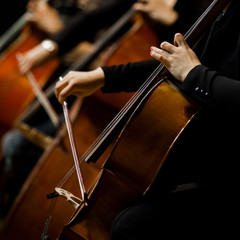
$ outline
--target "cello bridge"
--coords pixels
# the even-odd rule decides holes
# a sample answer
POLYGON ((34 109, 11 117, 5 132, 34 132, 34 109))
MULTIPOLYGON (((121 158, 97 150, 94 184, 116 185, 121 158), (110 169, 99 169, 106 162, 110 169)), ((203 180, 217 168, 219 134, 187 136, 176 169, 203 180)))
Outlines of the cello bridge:
POLYGON ((61 196, 67 200, 67 202, 68 202, 76 209, 78 208, 82 201, 82 200, 74 195, 70 192, 64 189, 56 187, 55 190, 59 195, 60 196, 61 196))

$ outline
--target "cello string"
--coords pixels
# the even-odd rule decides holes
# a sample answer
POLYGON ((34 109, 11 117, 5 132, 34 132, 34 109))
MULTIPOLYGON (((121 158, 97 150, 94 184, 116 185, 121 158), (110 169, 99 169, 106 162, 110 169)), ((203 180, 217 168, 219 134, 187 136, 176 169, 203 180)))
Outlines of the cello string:
MULTIPOLYGON (((146 82, 139 88, 138 92, 135 93, 126 104, 114 118, 103 131, 97 138, 83 154, 80 158, 79 161, 80 163, 87 158, 88 155, 96 149, 103 140, 103 139, 110 130, 111 129, 115 126, 120 119, 123 114, 124 113, 132 106, 133 102, 135 102, 138 97, 140 93, 138 93, 143 91, 142 88, 146 89, 149 85, 154 77, 156 77, 162 69, 162 64, 160 64, 154 71, 150 76, 146 82)), ((57 186, 60 187, 62 187, 67 180, 68 180, 75 170, 75 169, 74 165, 65 175, 60 181, 57 186)))
MULTIPOLYGON (((144 92, 152 82, 153 82, 163 69, 163 65, 161 63, 150 76, 144 84, 138 89, 136 94, 133 95, 133 96, 127 103, 123 108, 116 116, 110 124, 105 129, 99 136, 96 140, 85 153, 82 157, 84 159, 89 152, 93 150, 90 149, 93 149, 100 144, 101 144, 103 138, 107 132, 115 126, 122 116, 132 105, 139 97, 140 95, 144 93, 144 92)), ((189 37, 199 24, 202 20, 209 12, 209 9, 212 9, 212 5, 216 3, 216 1, 214 1, 202 15, 193 25, 185 35, 185 38, 188 39, 189 37)))
POLYGON ((125 105, 114 118, 103 131, 88 149, 82 156, 80 161, 86 160, 90 153, 91 152, 95 151, 96 148, 98 148, 98 146, 102 144, 102 143, 106 138, 111 130, 118 124, 125 115, 136 102, 139 98, 151 84, 153 79, 155 79, 155 76, 157 76, 162 68, 161 69, 162 65, 159 65, 151 75, 148 79, 138 90, 130 99, 125 105))
MULTIPOLYGON (((149 86, 157 77, 160 77, 160 73, 161 73, 164 67, 163 64, 160 63, 158 66, 145 82, 143 84, 130 99, 126 104, 120 111, 116 116, 103 131, 93 143, 82 156, 80 159, 80 162, 86 159, 100 144, 109 132, 109 130, 115 127, 118 122, 122 119, 123 114, 127 112, 136 101, 138 98, 149 86)), ((204 18, 207 17, 210 11, 218 1, 219 0, 214 0, 209 6, 197 20, 191 27, 184 36, 187 41, 195 29, 198 27, 200 23, 202 23, 204 18)), ((65 182, 70 175, 71 175, 74 170, 75 169, 71 169, 65 176, 63 179, 65 182)))

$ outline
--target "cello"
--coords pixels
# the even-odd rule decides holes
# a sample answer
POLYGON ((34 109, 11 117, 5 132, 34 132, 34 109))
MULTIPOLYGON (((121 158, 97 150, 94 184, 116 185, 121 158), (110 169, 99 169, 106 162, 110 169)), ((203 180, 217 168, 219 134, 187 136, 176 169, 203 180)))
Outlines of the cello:
MULTIPOLYGON (((146 193, 153 183, 161 168, 171 153, 174 149, 174 145, 179 141, 180 135, 186 131, 189 124, 201 108, 194 101, 182 95, 178 90, 178 86, 171 82, 161 64, 148 80, 143 88, 143 92, 139 90, 135 96, 123 111, 131 109, 132 103, 136 103, 133 110, 134 114, 130 111, 131 118, 127 117, 128 124, 126 125, 119 121, 119 116, 109 125, 108 129, 118 126, 122 133, 115 146, 114 150, 104 165, 96 179, 88 191, 88 207, 81 203, 76 207, 78 208, 68 225, 64 229, 61 238, 72 239, 110 239, 109 232, 112 221, 116 214, 137 198, 146 193), (149 145, 152 147, 152 140, 146 143, 146 139, 149 140, 149 136, 153 136, 157 148, 153 148, 151 156, 148 155, 148 163, 145 158, 149 145), (135 159, 137 154, 138 162, 134 161, 121 161, 126 158, 135 159), (143 98, 138 102, 135 101, 139 94, 143 93, 143 98), (141 128, 141 138, 134 138, 135 134, 138 133, 141 128), (147 122, 149 126, 154 126, 154 131, 145 128, 147 122), (136 166, 142 165, 144 170, 136 171, 136 166), (129 150, 129 146, 134 142, 134 149, 129 150), (161 127, 163 123, 167 123, 166 128, 161 127), (162 104, 163 100, 167 101, 168 104, 162 104), (163 115, 167 110, 168 116, 163 115), (165 136, 168 136, 167 142, 165 136), (148 116, 152 116, 150 120, 148 116)), ((103 148, 107 145, 105 140, 109 140, 110 135, 102 135, 100 139, 80 158, 81 165, 84 165, 86 159, 89 163, 98 159, 100 149, 99 146, 103 148)), ((203 24, 207 19, 214 20, 227 3, 223 2, 214 1, 209 10, 213 9, 215 14, 209 16, 208 10, 202 17, 205 21, 195 24, 190 32, 197 26, 202 30, 205 29, 203 24)), ((199 35, 191 35, 187 39, 191 45, 199 39, 199 35)))
MULTIPOLYGON (((26 240, 27 236, 29 239, 40 238, 51 203, 52 200, 46 200, 46 195, 53 191, 53 186, 57 186, 59 179, 66 174, 66 170, 72 169, 72 160, 71 151, 68 145, 68 139, 65 138, 66 132, 65 126, 62 126, 52 144, 48 146, 42 157, 40 158, 32 172, 25 183, 12 208, 6 220, 6 224, 0 235, 5 239, 21 238, 22 235, 26 240), (53 173, 54 166, 63 166, 60 171, 53 173), (29 225, 32 225, 30 232, 29 225), (26 216, 22 220, 22 215, 26 216), (14 228, 14 231, 9 230, 14 228), (28 232, 26 237, 26 232, 28 232)), ((73 126, 75 134, 81 136, 77 140, 78 151, 84 153, 92 142, 105 126, 112 118, 115 114, 116 110, 110 105, 98 100, 98 96, 91 98, 85 99, 83 103, 76 101, 70 111, 78 115, 76 120, 76 115, 72 117, 73 126), (102 115, 101 119, 97 120, 95 116, 102 115), (83 104, 80 111, 80 104, 83 104)), ((51 239, 56 239, 59 235, 64 225, 74 212, 74 208, 62 198, 57 198, 54 209, 52 213, 51 218, 49 229, 47 233, 51 239)), ((102 165, 100 160, 97 164, 87 164, 83 163, 83 173, 85 181, 89 182, 86 186, 87 191, 98 174, 99 169, 102 165)), ((73 184, 68 185, 69 179, 63 187, 78 196, 79 192, 75 190, 76 185, 74 182, 77 180, 73 173, 70 177, 73 181, 73 184)), ((151 33, 150 42, 146 47, 146 51, 153 43, 153 34, 151 33)), ((104 161, 108 154, 103 155, 102 160, 104 161)), ((144 52, 142 59, 149 55, 144 52)), ((139 30, 139 23, 136 29, 134 26, 134 31, 139 30)), ((145 30, 141 35, 146 38, 145 30)), ((87 65, 83 63, 77 67, 87 65)), ((82 62, 88 62, 88 58, 82 62)), ((129 38, 125 39, 128 43, 129 38)), ((140 26, 143 24, 140 21, 140 26)))
MULTIPOLYGON (((144 106, 143 110, 134 110, 134 114, 126 126, 124 125, 124 130, 117 142, 111 156, 103 167, 98 179, 92 186, 88 194, 89 198, 88 207, 84 205, 80 205, 69 223, 64 229, 61 237, 69 239, 109 239, 109 228, 114 217, 121 209, 126 207, 132 199, 136 199, 143 194, 149 189, 162 165, 173 149, 173 143, 177 142, 182 132, 184 132, 191 120, 199 110, 199 106, 194 103, 191 99, 186 98, 178 91, 178 87, 165 77, 167 75, 161 67, 152 75, 157 82, 156 88, 147 89, 148 96, 144 91, 144 98, 137 103, 137 106, 144 106), (123 159, 122 155, 135 159, 135 155, 128 151, 133 131, 139 133, 138 129, 143 129, 146 122, 141 120, 141 116, 145 115, 149 116, 149 113, 155 112, 159 113, 159 108, 163 111, 174 109, 169 118, 165 117, 165 122, 174 124, 167 128, 167 136, 171 135, 169 141, 162 145, 158 142, 155 144, 162 146, 162 148, 153 154, 151 160, 158 160, 152 164, 147 164, 145 160, 144 153, 137 156, 141 157, 139 164, 141 164, 150 171, 145 171, 150 174, 147 176, 142 172, 136 173, 134 168, 137 164, 131 165, 131 161, 121 165, 119 158, 123 159), (160 105, 162 99, 157 97, 161 96, 168 100, 169 107, 160 105), (137 124, 131 122, 136 119, 140 119, 137 124), (162 156, 163 162, 159 162, 159 155, 162 156), (180 119, 181 121, 176 123, 174 119, 180 119), (158 103, 154 107, 152 103, 158 103), (122 198, 127 195, 127 199, 122 198)), ((210 18, 211 21, 220 11, 216 6, 222 9, 226 6, 226 1, 214 1, 211 9, 218 9, 210 18)), ((153 123, 157 131, 155 137, 159 142, 159 136, 164 129, 160 127, 158 114, 154 114, 155 118, 153 123)), ((98 159, 95 153, 96 149, 92 148, 84 157, 80 159, 82 164, 87 160, 98 159)), ((143 137, 138 139, 135 154, 148 149, 144 148, 149 144, 141 144, 141 139, 148 139, 143 137)), ((191 44, 200 38, 196 36, 188 40, 191 44)), ((150 133, 145 130, 142 135, 148 137, 150 133)), ((205 29, 201 23, 199 29, 205 29)), ((209 17, 208 13, 204 18, 209 17)))
MULTIPOLYGON (((143 98, 138 102, 133 101, 137 105, 128 119, 127 124, 120 128, 122 131, 110 156, 105 162, 98 180, 88 193, 88 206, 86 207, 83 201, 80 205, 68 225, 64 229, 60 239, 110 239, 110 230, 113 220, 117 215, 120 212, 137 199, 145 195, 152 186, 165 163, 171 159, 171 154, 174 153, 176 147, 192 121, 197 115, 201 108, 196 102, 180 93, 177 83, 170 79, 161 64, 159 66, 144 84, 147 84, 138 91, 136 98, 143 93, 143 98), (145 128, 150 125, 150 129, 145 128), (151 146, 151 155, 149 150, 151 146)), ((190 46, 193 48, 212 22, 229 3, 229 1, 214 1, 185 36, 190 46)), ((96 161, 101 151, 98 146, 97 151, 94 147, 79 161, 96 161)), ((116 119, 116 122, 110 125, 116 127, 122 119, 116 119)), ((131 106, 126 106, 127 111, 133 106, 129 103, 131 106)), ((100 141, 109 140, 107 136, 100 141)))
MULTIPOLYGON (((28 13, 23 14, 16 22, 0 39, 1 50, 0 61, 0 102, 1 100, 0 111, 5 113, 1 114, 0 121, 1 125, 7 129, 11 128, 16 120, 32 101, 34 99, 35 95, 29 82, 28 77, 19 73, 18 66, 18 62, 17 55, 31 49, 37 45, 46 37, 44 33, 40 31, 32 24, 27 21, 25 15, 28 13)), ((41 88, 45 86, 50 77, 57 69, 59 65, 59 60, 55 57, 48 62, 48 63, 38 67, 32 71, 32 74, 38 84, 41 88)))

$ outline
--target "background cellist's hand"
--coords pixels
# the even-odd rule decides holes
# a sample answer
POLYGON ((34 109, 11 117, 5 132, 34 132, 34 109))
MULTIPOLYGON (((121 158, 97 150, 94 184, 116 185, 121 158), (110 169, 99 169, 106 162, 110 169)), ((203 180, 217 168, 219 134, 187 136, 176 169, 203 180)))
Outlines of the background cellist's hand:
POLYGON ((168 26, 170 26, 175 23, 175 22, 178 18, 178 14, 175 10, 174 7, 177 2, 177 0, 139 0, 133 5, 133 9, 134 9, 139 12, 144 16, 163 25, 168 26))
POLYGON ((68 96, 72 95, 76 96, 81 97, 89 96, 104 85, 105 78, 103 70, 100 67, 94 70, 85 72, 77 71, 71 71, 66 74, 60 82, 59 80, 56 84, 55 90, 55 94, 59 102, 62 104, 68 96))
MULTIPOLYGON (((28 51, 23 53, 21 61, 19 61, 19 70, 21 74, 27 74, 25 73, 42 64, 43 64, 51 58, 52 58, 57 54, 58 50, 58 45, 53 41, 51 41, 52 46, 53 46, 51 51, 47 50, 42 44, 44 41, 43 42, 37 45, 33 48, 28 51)), ((50 40, 48 40, 49 41, 50 43, 50 40)))
POLYGON ((38 29, 46 33, 51 35, 56 33, 60 31, 64 26, 64 24, 61 19, 56 9, 48 4, 47 1, 40 1, 30 0, 28 3, 27 7, 28 11, 28 14, 26 14, 26 19, 33 24, 38 27, 38 29))
POLYGON ((170 42, 164 42, 160 44, 160 48, 155 47, 151 47, 151 50, 150 55, 157 60, 164 64, 165 66, 172 75, 178 80, 182 82, 183 82, 189 72, 196 66, 201 64, 200 61, 194 52, 188 45, 181 33, 176 33, 174 39, 174 45, 169 43, 170 42))

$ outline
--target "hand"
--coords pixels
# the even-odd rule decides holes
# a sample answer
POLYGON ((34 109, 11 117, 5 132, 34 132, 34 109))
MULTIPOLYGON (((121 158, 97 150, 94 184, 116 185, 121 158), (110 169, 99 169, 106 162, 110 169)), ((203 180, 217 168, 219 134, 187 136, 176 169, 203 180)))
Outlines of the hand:
POLYGON ((132 6, 137 11, 145 15, 152 20, 164 25, 169 26, 170 26, 175 23, 175 22, 178 18, 178 14, 174 9, 175 3, 176 5, 177 0, 140 0, 132 6))
POLYGON ((164 64, 165 66, 172 75, 178 80, 183 82, 187 75, 190 71, 192 69, 196 66, 201 64, 198 58, 192 49, 190 48, 182 35, 182 34, 179 33, 175 35, 174 40, 174 45, 170 44, 171 43, 165 42, 161 43, 160 48, 152 47, 151 46, 151 50, 150 55, 157 60, 164 64))
POLYGON ((72 95, 76 96, 81 97, 89 96, 90 95, 103 86, 105 78, 103 70, 100 67, 96 69, 91 71, 85 72, 75 71, 71 71, 64 76, 62 80, 63 81, 58 81, 56 84, 55 90, 55 94, 59 102, 62 104, 68 96, 72 95))
POLYGON ((43 48, 41 44, 38 45, 23 54, 19 62, 19 70, 21 74, 25 74, 32 69, 44 63, 51 58, 57 54, 58 49, 58 45, 54 42, 52 40, 52 42, 54 45, 55 50, 53 52, 49 52, 49 51, 43 48))
POLYGON ((33 23, 41 30, 45 32, 50 35, 55 34, 60 31, 63 27, 64 25, 58 14, 57 10, 49 5, 46 1, 40 1, 30 0, 27 6, 28 12, 28 14, 26 14, 26 17, 29 22, 33 23))

